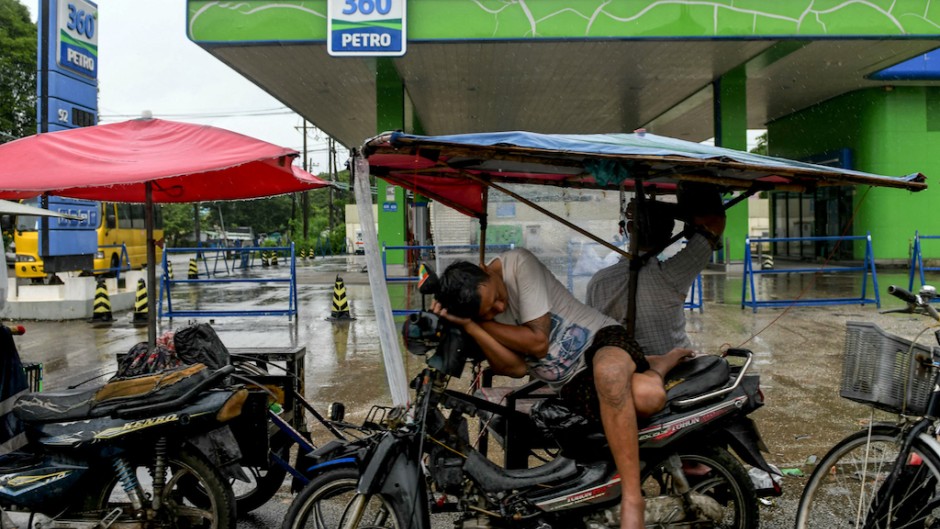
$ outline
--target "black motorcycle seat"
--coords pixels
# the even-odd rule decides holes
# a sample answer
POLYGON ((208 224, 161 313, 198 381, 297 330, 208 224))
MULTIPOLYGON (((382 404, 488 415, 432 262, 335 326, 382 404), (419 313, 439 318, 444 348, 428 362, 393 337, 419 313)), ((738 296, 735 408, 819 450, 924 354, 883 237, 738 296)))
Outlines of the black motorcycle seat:
POLYGON ((577 466, 574 460, 563 457, 557 457, 552 461, 534 469, 523 469, 507 470, 490 461, 476 451, 471 451, 464 465, 465 472, 479 484, 482 489, 490 493, 513 490, 531 487, 571 477, 577 473, 577 466))
POLYGON ((721 357, 710 355, 696 357, 679 364, 668 373, 664 382, 667 392, 666 397, 667 403, 702 394, 725 385, 730 379, 730 370, 727 360, 721 357))
POLYGON ((139 406, 169 401, 183 395, 190 389, 199 384, 209 376, 209 371, 204 364, 195 364, 161 372, 156 374, 116 379, 96 388, 37 393, 29 393, 18 399, 14 406, 13 412, 18 419, 31 423, 63 422, 105 416, 117 409, 128 405, 139 406))

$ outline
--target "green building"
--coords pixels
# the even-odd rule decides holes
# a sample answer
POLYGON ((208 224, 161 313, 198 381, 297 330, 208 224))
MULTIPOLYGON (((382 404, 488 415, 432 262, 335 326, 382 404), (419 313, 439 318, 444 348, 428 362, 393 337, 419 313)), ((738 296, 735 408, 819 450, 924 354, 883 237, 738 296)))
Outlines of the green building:
MULTIPOLYGON (((640 129, 697 142, 713 137, 719 146, 746 149, 746 129, 768 129, 769 155, 844 165, 859 170, 897 176, 914 172, 940 175, 940 158, 930 147, 939 123, 940 87, 929 72, 884 76, 879 72, 910 60, 918 60, 940 45, 940 5, 924 0, 789 0, 783 3, 754 0, 534 0, 365 0, 247 0, 235 3, 187 0, 189 38, 351 149, 381 131, 396 130, 430 135, 506 130, 526 130, 545 133, 608 133, 640 129), (339 44, 368 42, 364 23, 341 18, 342 9, 399 9, 397 18, 377 24, 403 38, 393 51, 353 53, 339 44)), ((878 260, 905 260, 913 233, 940 234, 928 207, 937 188, 915 195, 891 189, 824 190, 805 196, 773 196, 771 230, 777 236, 872 234, 878 260)), ((427 208, 411 206, 402 190, 379 182, 379 238, 390 246, 421 239, 427 208)), ((748 210, 743 204, 732 209, 727 235, 732 246, 740 249, 748 230, 748 210)), ((795 244, 777 248, 780 254, 813 260, 828 249, 819 245, 795 244)), ((843 250, 842 258, 855 257, 861 248, 843 250)))

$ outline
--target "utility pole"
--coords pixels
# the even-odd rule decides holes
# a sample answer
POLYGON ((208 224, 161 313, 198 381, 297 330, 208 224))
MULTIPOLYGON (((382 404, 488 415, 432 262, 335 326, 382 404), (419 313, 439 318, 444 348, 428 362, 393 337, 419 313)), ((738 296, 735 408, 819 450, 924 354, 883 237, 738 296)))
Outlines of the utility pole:
MULTIPOLYGON (((200 227, 201 221, 199 213, 199 203, 193 203, 194 227, 195 245, 198 248, 200 245, 200 227)), ((201 254, 197 251, 197 259, 201 258, 201 254)))
MULTIPOLYGON (((335 150, 335 141, 332 137, 328 137, 328 161, 330 178, 331 182, 336 182, 335 150)), ((329 231, 332 233, 334 226, 333 186, 329 186, 328 219, 329 231)))
MULTIPOLYGON (((303 191, 301 196, 302 226, 303 239, 305 242, 308 238, 309 224, 309 202, 308 191, 303 191)), ((309 171, 307 140, 307 122, 305 118, 303 121, 303 167, 305 171, 309 171)))

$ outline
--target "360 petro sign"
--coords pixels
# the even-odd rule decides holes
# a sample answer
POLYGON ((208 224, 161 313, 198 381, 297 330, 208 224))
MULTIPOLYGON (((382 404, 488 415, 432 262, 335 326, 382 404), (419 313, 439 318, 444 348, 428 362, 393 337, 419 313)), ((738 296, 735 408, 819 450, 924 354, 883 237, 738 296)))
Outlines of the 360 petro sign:
POLYGON ((98 48, 97 43, 97 5, 84 0, 58 0, 57 62, 60 66, 74 72, 93 78, 97 77, 98 48))
POLYGON ((405 0, 328 0, 328 53, 334 56, 403 56, 406 50, 406 17, 405 0))

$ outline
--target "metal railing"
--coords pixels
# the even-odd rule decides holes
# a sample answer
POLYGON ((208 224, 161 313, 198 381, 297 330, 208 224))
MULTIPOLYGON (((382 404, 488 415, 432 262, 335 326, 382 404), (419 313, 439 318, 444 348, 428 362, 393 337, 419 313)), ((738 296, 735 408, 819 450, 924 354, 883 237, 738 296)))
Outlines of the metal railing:
MULTIPOLYGON (((289 277, 239 277, 211 278, 208 269, 208 265, 205 254, 216 250, 203 248, 165 248, 163 254, 163 273, 160 283, 158 318, 192 317, 257 316, 287 316, 292 319, 297 313, 298 303, 297 296, 296 261, 293 242, 290 246, 280 247, 240 247, 238 251, 252 252, 259 251, 286 251, 289 255, 289 277), (286 285, 288 289, 288 306, 284 308, 246 309, 240 310, 206 310, 194 309, 181 310, 173 308, 173 288, 179 285, 189 285, 193 286, 235 284, 235 283, 250 284, 275 284, 286 285), (207 278, 202 279, 171 279, 166 272, 169 255, 173 254, 202 252, 202 259, 207 278), (167 303, 164 311, 164 298, 167 303)), ((230 248, 219 248, 218 251, 230 251, 230 248)), ((181 270, 180 275, 189 274, 181 270)))
POLYGON ((880 297, 873 254, 871 234, 869 233, 864 236, 848 236, 844 237, 830 236, 797 237, 791 238, 761 238, 753 239, 749 237, 745 239, 744 278, 742 286, 741 308, 751 307, 755 313, 759 307, 815 306, 859 304, 863 305, 873 303, 880 308, 880 297), (820 267, 808 268, 783 268, 765 269, 755 268, 751 248, 753 244, 773 243, 855 241, 865 241, 866 247, 864 260, 861 266, 820 267), (860 297, 826 298, 809 298, 758 300, 755 278, 760 275, 773 274, 862 273, 860 297), (874 298, 866 298, 869 273, 873 283, 874 298), (749 286, 752 299, 747 299, 749 286))

